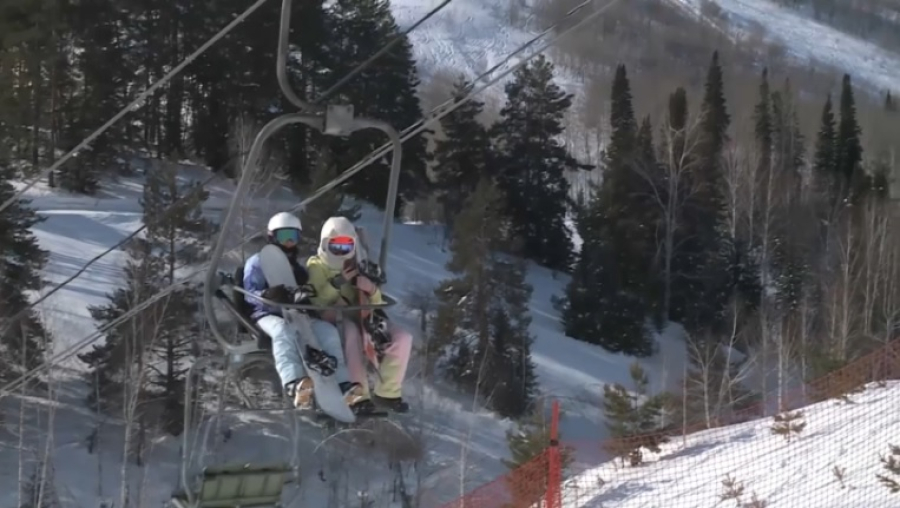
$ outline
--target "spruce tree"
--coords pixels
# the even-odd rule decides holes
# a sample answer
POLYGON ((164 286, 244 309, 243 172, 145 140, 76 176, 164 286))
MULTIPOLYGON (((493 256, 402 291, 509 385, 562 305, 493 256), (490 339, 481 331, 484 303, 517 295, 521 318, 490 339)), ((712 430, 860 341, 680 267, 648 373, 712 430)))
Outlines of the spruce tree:
MULTIPOLYGON (((177 165, 161 162, 148 173, 141 202, 147 227, 146 237, 155 255, 160 257, 164 268, 164 281, 168 284, 176 283, 176 270, 185 264, 196 262, 203 257, 208 247, 213 230, 211 223, 202 215, 202 205, 210 194, 197 182, 182 183, 177 165)), ((178 435, 181 431, 186 370, 185 359, 199 353, 195 339, 200 333, 197 313, 201 310, 198 288, 186 286, 172 293, 156 330, 157 334, 151 348, 151 362, 160 366, 152 370, 149 383, 164 397, 164 411, 162 425, 170 434, 178 435)))
POLYGON ((20 486, 20 503, 18 508, 59 508, 62 504, 59 498, 55 483, 54 467, 51 460, 45 465, 41 460, 35 463, 29 477, 25 483, 20 486))
POLYGON ((647 301, 652 299, 653 216, 649 213, 647 174, 655 174, 649 120, 639 132, 632 105, 631 94, 625 67, 620 64, 613 82, 610 122, 612 131, 605 158, 607 168, 601 187, 594 192, 589 203, 578 217, 577 226, 583 242, 572 278, 567 288, 563 317, 567 335, 600 345, 610 351, 645 357, 653 352, 652 341, 646 328, 647 301))
MULTIPOLYGON (((510 459, 501 461, 510 470, 514 470, 539 456, 551 446, 551 423, 545 412, 543 405, 538 405, 532 412, 519 421, 515 427, 506 431, 506 439, 510 454, 510 459)), ((573 450, 567 447, 561 446, 560 450, 561 466, 564 471, 574 461, 573 450)), ((558 433, 557 440, 562 441, 562 434, 558 433)), ((561 410, 559 417, 561 422, 563 415, 561 410)))
POLYGON ((786 79, 781 90, 772 93, 772 134, 774 157, 773 162, 783 185, 789 185, 792 192, 800 192, 800 173, 807 162, 806 139, 801 130, 796 102, 796 95, 789 79, 786 79))
POLYGON ((773 219, 771 226, 772 237, 771 246, 781 289, 779 294, 783 302, 793 305, 800 301, 801 284, 808 263, 805 259, 807 247, 793 238, 788 224, 779 217, 791 216, 806 207, 801 207, 800 200, 803 189, 803 173, 807 165, 806 139, 801 131, 796 103, 797 98, 789 80, 785 80, 782 89, 772 93, 774 155, 773 160, 773 196, 781 195, 783 199, 777 199, 770 215, 773 219))
MULTIPOLYGON (((50 343, 50 338, 34 309, 28 310, 23 317, 12 323, 9 318, 26 310, 30 304, 26 291, 39 289, 41 285, 41 272, 47 260, 48 253, 41 249, 32 231, 33 226, 43 221, 28 206, 28 200, 17 200, 0 213, 0 363, 0 379, 8 379, 25 370, 34 368, 42 361, 46 345, 50 343)), ((14 173, 3 153, 4 147, 0 147, 0 202, 4 202, 15 194, 15 189, 11 183, 14 173)))
MULTIPOLYGON (((435 165, 433 169, 435 187, 445 223, 451 233, 454 218, 462 209, 464 200, 473 193, 478 182, 489 173, 493 159, 491 141, 486 128, 479 120, 484 104, 476 100, 471 100, 444 117, 440 122, 445 137, 436 141, 434 151, 435 165)), ((452 96, 454 101, 459 101, 468 94, 472 86, 462 75, 454 85, 452 96)))
POLYGON ((552 64, 542 56, 537 56, 533 62, 516 70, 512 81, 505 86, 507 101, 501 112, 501 120, 492 128, 497 152, 499 173, 497 181, 507 200, 506 213, 510 219, 510 235, 525 256, 550 269, 569 271, 573 259, 573 248, 570 232, 566 224, 569 201, 569 185, 566 175, 566 170, 585 169, 568 152, 558 138, 564 130, 563 117, 572 104, 572 95, 564 92, 554 81, 552 64))
POLYGON ((531 321, 528 305, 532 289, 525 281, 526 268, 524 262, 500 253, 499 248, 503 246, 502 229, 505 222, 502 215, 502 195, 487 179, 483 179, 457 219, 457 226, 451 241, 452 256, 446 267, 455 277, 445 281, 435 290, 439 303, 434 329, 433 344, 447 352, 447 372, 451 379, 462 387, 477 394, 502 416, 516 418, 531 410, 537 386, 531 352, 532 338, 528 330, 531 321))
POLYGON ((726 212, 723 151, 729 140, 728 131, 730 120, 725 101, 723 73, 718 57, 718 52, 714 52, 707 76, 700 116, 696 163, 692 170, 691 186, 694 191, 691 201, 685 208, 685 227, 682 233, 682 253, 676 270, 681 276, 675 286, 677 290, 674 300, 687 303, 680 319, 690 330, 719 324, 730 290, 730 258, 734 250, 732 240, 725 235, 724 221, 726 212))
MULTIPOLYGON (((128 5, 100 0, 86 0, 75 5, 72 17, 75 30, 75 45, 86 49, 79 56, 78 67, 83 79, 83 89, 78 107, 78 120, 73 126, 73 136, 60 148, 66 150, 73 148, 81 139, 115 115, 127 102, 130 89, 146 86, 135 82, 138 72, 131 38, 123 36, 120 27, 127 23, 131 13, 128 5)), ((122 147, 128 145, 134 132, 134 116, 112 126, 77 157, 65 165, 60 172, 60 183, 63 188, 76 192, 92 194, 98 190, 101 177, 106 171, 122 169, 124 161, 118 154, 122 147)))
POLYGON ((845 73, 842 83, 840 106, 840 118, 837 128, 835 154, 836 159, 835 168, 845 196, 849 196, 853 193, 854 187, 862 183, 863 178, 862 161, 863 151, 861 141, 861 131, 856 116, 855 102, 850 75, 845 73))
MULTIPOLYGON (((549 480, 550 467, 548 449, 551 445, 550 421, 545 414, 543 408, 539 406, 517 423, 516 428, 506 431, 506 439, 511 458, 501 460, 509 470, 508 483, 515 506, 532 506, 546 492, 549 480)), ((563 476, 574 460, 574 451, 571 447, 562 446, 557 443, 560 461, 559 465, 563 476)), ((561 441, 561 434, 556 437, 561 441)))
POLYGON ((771 92, 768 80, 768 69, 764 68, 762 72, 761 80, 759 88, 759 98, 754 110, 755 136, 757 154, 759 158, 757 169, 757 175, 762 181, 766 180, 772 165, 773 139, 773 130, 772 107, 770 103, 771 92))
POLYGON ((888 489, 891 494, 900 494, 900 446, 896 445, 889 445, 890 453, 887 455, 880 455, 880 461, 885 472, 876 474, 876 477, 881 485, 888 489))
POLYGON ((828 94, 822 111, 819 131, 818 131, 813 159, 813 168, 815 172, 815 179, 818 183, 819 191, 829 197, 828 202, 833 203, 841 198, 838 189, 840 181, 838 177, 837 166, 836 144, 837 136, 835 118, 830 94, 828 94))
POLYGON ((604 385, 603 410, 607 427, 613 440, 607 445, 607 451, 622 459, 624 465, 626 458, 632 466, 640 465, 644 459, 639 448, 643 447, 653 452, 660 452, 659 445, 667 441, 665 437, 651 434, 661 429, 662 415, 668 397, 665 393, 652 395, 649 392, 649 379, 645 371, 638 362, 633 362, 628 369, 633 386, 632 392, 619 383, 604 385), (642 436, 641 440, 627 439, 642 436))
MULTIPOLYGON (((146 354, 156 340, 159 328, 164 319, 168 299, 162 299, 138 313, 131 319, 105 330, 103 344, 95 344, 90 351, 78 354, 78 358, 89 367, 86 378, 92 387, 88 396, 88 403, 95 409, 112 413, 126 410, 126 405, 142 401, 147 385, 144 369, 146 365, 146 354)), ((124 286, 108 294, 108 304, 88 307, 93 319, 103 328, 151 297, 165 285, 166 270, 164 260, 154 253, 152 244, 142 239, 133 239, 126 247, 129 258, 124 268, 124 286)))

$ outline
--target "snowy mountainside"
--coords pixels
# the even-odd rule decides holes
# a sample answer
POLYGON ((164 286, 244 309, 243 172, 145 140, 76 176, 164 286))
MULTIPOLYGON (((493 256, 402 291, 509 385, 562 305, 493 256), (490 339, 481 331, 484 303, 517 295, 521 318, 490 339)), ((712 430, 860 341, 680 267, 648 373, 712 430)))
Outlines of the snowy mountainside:
MULTIPOLYGON (((728 477, 743 485, 744 491, 738 507, 784 508, 802 506, 813 508, 885 508, 898 506, 900 499, 879 482, 877 474, 892 477, 881 464, 880 457, 889 454, 891 445, 897 445, 900 422, 900 381, 891 381, 880 386, 876 383, 869 384, 863 393, 850 395, 851 402, 831 400, 811 405, 800 410, 806 426, 788 440, 772 431, 773 417, 672 438, 671 442, 661 445, 661 453, 655 454, 644 451, 645 464, 637 467, 625 467, 611 462, 583 472, 565 482, 563 493, 563 508, 636 507, 703 508, 718 506, 726 490, 723 481, 728 477), (754 494, 760 503, 752 504, 754 494)), ((727 500, 725 507, 736 501, 727 500)))
MULTIPOLYGON (((425 384, 415 379, 419 367, 414 364, 406 393, 414 407, 409 426, 418 435, 426 454, 417 471, 403 473, 421 475, 421 494, 434 501, 422 506, 439 505, 506 471, 500 460, 509 456, 504 436, 511 422, 501 421, 444 383, 425 384)), ((597 441, 607 435, 598 409, 604 383, 627 382, 629 359, 565 337, 550 298, 561 293, 567 278, 533 266, 527 277, 535 290, 531 302, 534 357, 542 393, 561 400, 566 414, 561 426, 565 439, 597 441)), ((101 451, 90 455, 84 439, 97 424, 97 417, 83 406, 85 386, 78 374, 84 366, 74 358, 53 371, 58 400, 5 398, 1 403, 6 414, 17 414, 20 400, 25 401, 29 461, 45 443, 48 408, 56 408, 54 440, 50 445, 60 491, 70 490, 67 506, 96 505, 106 497, 116 498, 121 469, 123 423, 104 418, 101 451)), ((32 228, 42 247, 51 252, 44 274, 50 289, 78 272, 86 263, 141 226, 140 176, 107 183, 97 197, 74 196, 49 189, 42 182, 24 195, 45 220, 32 228)), ((449 254, 441 250, 439 226, 395 223, 387 270, 390 277, 386 292, 401 301, 391 316, 411 330, 417 330, 416 295, 429 290, 448 275, 444 269, 449 254)), ((76 279, 38 305, 43 318, 56 340, 54 350, 60 353, 97 330, 87 306, 106 304, 106 295, 121 285, 125 253, 116 249, 83 271, 76 279)), ((267 462, 283 458, 286 440, 283 421, 276 415, 246 414, 229 417, 230 439, 224 443, 217 431, 210 434, 211 443, 201 456, 224 456, 252 452, 267 462)), ((179 439, 160 437, 153 442, 145 468, 135 468, 127 475, 132 485, 150 485, 144 492, 153 503, 165 500, 177 483, 179 439)), ((313 457, 308 468, 303 470, 304 486, 316 500, 331 497, 334 484, 317 480, 317 471, 338 455, 344 462, 356 459, 352 453, 321 444, 322 435, 314 430, 305 432, 299 453, 313 457), (311 456, 315 449, 331 458, 311 456)), ((643 361, 657 389, 675 383, 683 369, 684 349, 677 327, 670 327, 659 339, 661 353, 643 361)), ((244 234, 259 230, 271 213, 294 206, 299 200, 284 190, 244 203, 251 222, 244 234)), ((351 481, 369 485, 370 495, 395 481, 395 472, 386 471, 383 463, 362 466, 351 481)), ((218 221, 233 192, 233 182, 218 181, 211 186, 205 214, 218 221)), ((373 247, 380 244, 383 213, 366 206, 358 223, 368 229, 373 247)), ((20 461, 11 453, 0 461, 0 487, 14 493, 11 483, 20 461)), ((183 179, 202 180, 210 175, 204 167, 183 167, 183 179)), ((0 430, 11 437, 18 434, 13 417, 0 430)), ((229 231, 228 235, 235 239, 241 232, 229 231)), ((239 256, 222 265, 227 269, 239 256)))
MULTIPOLYGON (((878 94, 896 88, 900 82, 900 54, 883 49, 876 44, 843 32, 769 0, 714 0, 727 17, 733 37, 741 35, 748 31, 763 28, 768 39, 776 41, 785 46, 790 54, 799 62, 812 60, 828 64, 841 71, 851 73, 856 81, 867 84, 878 94)), ((688 9, 696 15, 701 16, 702 0, 672 0, 688 9)), ((707 19, 708 23, 716 23, 707 19)))
MULTIPOLYGON (((830 65, 843 72, 851 72, 857 81, 865 83, 879 92, 897 87, 900 82, 900 55, 882 49, 874 44, 827 26, 768 0, 713 0, 728 17, 731 36, 740 36, 752 25, 763 30, 767 39, 777 41, 788 48, 789 53, 802 65, 811 60, 830 65)), ((536 34, 512 27, 508 21, 507 3, 488 0, 455 0, 412 33, 411 38, 420 70, 425 78, 440 68, 448 68, 474 77, 505 57, 536 34)), ((404 28, 410 26, 439 4, 442 0, 392 0, 392 9, 399 25, 404 28)), ((701 0, 666 0, 671 4, 687 10, 705 22, 715 24, 714 20, 701 18, 701 0)), ((498 86, 495 93, 502 94, 502 88, 498 86)))

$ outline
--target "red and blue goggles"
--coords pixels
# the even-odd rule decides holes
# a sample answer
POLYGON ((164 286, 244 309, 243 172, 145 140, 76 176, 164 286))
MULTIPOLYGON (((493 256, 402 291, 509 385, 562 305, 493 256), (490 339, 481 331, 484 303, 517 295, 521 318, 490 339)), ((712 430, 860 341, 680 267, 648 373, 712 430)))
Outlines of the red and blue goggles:
POLYGON ((341 256, 349 254, 353 252, 355 247, 355 239, 348 236, 341 236, 328 239, 327 248, 331 254, 341 256))
POLYGON ((276 242, 282 245, 292 241, 295 245, 299 243, 301 233, 300 230, 293 228, 283 228, 281 229, 277 229, 273 231, 273 236, 276 242))

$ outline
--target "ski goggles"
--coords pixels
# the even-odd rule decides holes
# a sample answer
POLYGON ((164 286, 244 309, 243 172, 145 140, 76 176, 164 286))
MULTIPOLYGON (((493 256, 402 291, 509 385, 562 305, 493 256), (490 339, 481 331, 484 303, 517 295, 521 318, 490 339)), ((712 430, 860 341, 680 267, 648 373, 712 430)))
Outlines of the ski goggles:
POLYGON ((353 252, 355 247, 355 239, 348 236, 341 236, 328 239, 327 248, 331 254, 341 256, 349 254, 353 252))
POLYGON ((295 244, 299 243, 301 231, 293 228, 284 228, 273 231, 273 235, 276 242, 280 244, 284 244, 288 242, 292 242, 295 244))

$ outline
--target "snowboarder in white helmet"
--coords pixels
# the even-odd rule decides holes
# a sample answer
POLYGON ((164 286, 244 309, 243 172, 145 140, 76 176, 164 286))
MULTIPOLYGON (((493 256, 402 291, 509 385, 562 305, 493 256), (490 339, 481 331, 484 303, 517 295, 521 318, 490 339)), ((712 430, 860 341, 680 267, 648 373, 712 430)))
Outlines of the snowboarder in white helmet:
MULTIPOLYGON (((306 409, 311 407, 313 392, 313 380, 306 375, 297 338, 282 316, 281 309, 249 298, 248 302, 253 308, 251 318, 263 332, 271 338, 273 354, 276 369, 287 394, 292 398, 297 408, 306 409)), ((287 256, 293 270, 298 287, 306 285, 309 279, 307 270, 299 262, 297 258, 302 229, 301 221, 293 214, 281 211, 270 218, 267 227, 267 243, 278 246, 287 256)), ((331 324, 312 318, 311 327, 323 351, 337 360, 335 372, 349 406, 356 403, 363 393, 360 385, 350 382, 343 354, 340 336, 331 324)), ((277 303, 293 303, 296 288, 289 288, 282 285, 269 287, 264 276, 258 254, 254 254, 245 262, 243 286, 246 291, 277 303)))

